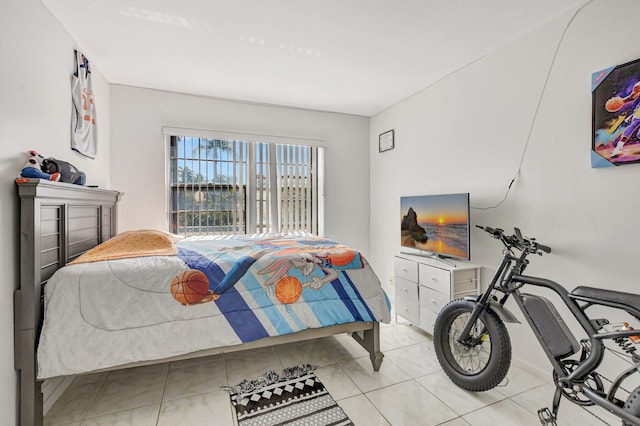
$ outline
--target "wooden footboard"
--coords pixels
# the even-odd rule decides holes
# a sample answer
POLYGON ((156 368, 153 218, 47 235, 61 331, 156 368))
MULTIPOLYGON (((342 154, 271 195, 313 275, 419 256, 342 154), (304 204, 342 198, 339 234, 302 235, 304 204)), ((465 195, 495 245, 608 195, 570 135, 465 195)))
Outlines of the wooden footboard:
MULTIPOLYGON (((14 299, 15 321, 15 366, 20 376, 20 426, 41 426, 43 422, 43 405, 42 382, 37 379, 37 365, 36 352, 43 316, 43 287, 55 271, 80 255, 116 234, 116 207, 122 194, 115 191, 34 179, 18 179, 17 184, 21 203, 20 232, 20 287, 15 293, 14 299)), ((175 358, 141 362, 119 366, 116 369, 205 356, 324 337, 344 333, 348 333, 369 352, 374 371, 378 371, 383 358, 380 348, 379 322, 358 322, 302 331, 287 335, 267 338, 235 346, 218 348, 188 354, 175 358)))

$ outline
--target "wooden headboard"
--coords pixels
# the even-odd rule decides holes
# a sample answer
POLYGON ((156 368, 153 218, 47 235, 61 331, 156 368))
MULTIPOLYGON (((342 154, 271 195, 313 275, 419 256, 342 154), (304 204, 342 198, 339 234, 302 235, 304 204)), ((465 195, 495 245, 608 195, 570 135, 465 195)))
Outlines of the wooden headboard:
POLYGON ((116 206, 122 194, 116 191, 36 179, 16 179, 20 201, 20 286, 14 297, 15 368, 20 371, 20 425, 38 425, 42 423, 42 403, 41 382, 36 380, 37 367, 36 351, 43 313, 43 287, 55 271, 83 253, 115 235, 117 221, 116 206))

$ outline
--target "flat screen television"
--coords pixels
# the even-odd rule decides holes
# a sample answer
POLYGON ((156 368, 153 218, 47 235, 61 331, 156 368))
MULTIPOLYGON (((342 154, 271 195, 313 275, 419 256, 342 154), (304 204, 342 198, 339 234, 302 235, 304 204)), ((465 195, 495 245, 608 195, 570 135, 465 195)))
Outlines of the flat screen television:
POLYGON ((406 248, 410 248, 412 253, 441 258, 450 258, 466 260, 470 260, 470 216, 469 193, 460 193, 456 194, 448 194, 409 196, 401 196, 401 245, 406 248))

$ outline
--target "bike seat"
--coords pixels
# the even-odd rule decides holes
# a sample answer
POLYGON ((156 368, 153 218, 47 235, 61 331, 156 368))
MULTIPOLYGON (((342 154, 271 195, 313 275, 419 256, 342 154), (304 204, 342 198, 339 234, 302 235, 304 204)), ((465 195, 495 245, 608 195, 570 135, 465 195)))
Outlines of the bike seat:
POLYGON ((570 292, 570 297, 572 297, 588 301, 592 303, 616 307, 623 309, 640 320, 640 295, 617 291, 591 287, 579 286, 570 292))

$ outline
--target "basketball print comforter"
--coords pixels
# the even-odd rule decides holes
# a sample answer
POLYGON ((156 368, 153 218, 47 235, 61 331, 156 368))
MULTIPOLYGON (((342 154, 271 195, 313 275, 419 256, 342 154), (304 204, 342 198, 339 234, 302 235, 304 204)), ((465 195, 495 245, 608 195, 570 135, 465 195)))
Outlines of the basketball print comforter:
POLYGON ((45 286, 45 316, 38 349, 38 379, 77 374, 139 361, 161 359, 207 349, 240 344, 270 336, 283 335, 306 329, 360 321, 390 322, 390 303, 371 267, 359 252, 336 242, 312 235, 274 235, 177 238, 157 231, 136 231, 122 234, 86 253, 54 274, 45 286))

